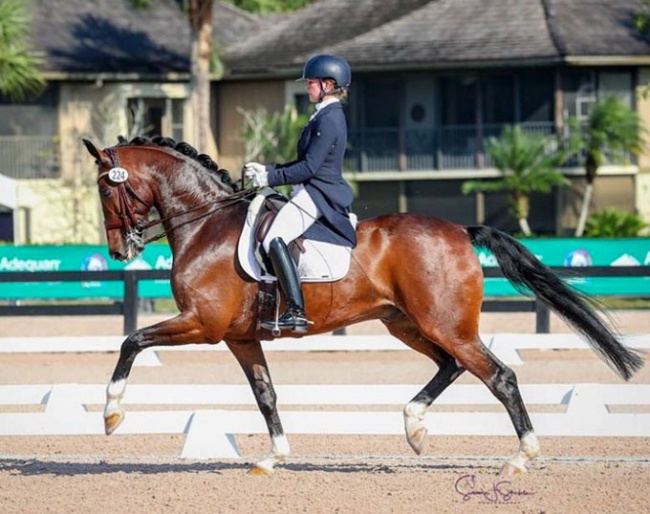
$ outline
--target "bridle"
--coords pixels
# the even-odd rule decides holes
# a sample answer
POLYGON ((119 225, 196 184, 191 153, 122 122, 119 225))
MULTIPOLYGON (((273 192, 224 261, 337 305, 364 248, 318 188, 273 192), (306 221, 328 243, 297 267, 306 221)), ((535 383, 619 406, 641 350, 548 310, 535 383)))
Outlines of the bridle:
POLYGON ((185 220, 162 232, 142 240, 143 245, 165 237, 168 233, 188 224, 204 218, 219 210, 235 204, 257 193, 254 189, 241 190, 229 195, 225 198, 199 205, 165 218, 160 218, 142 223, 138 220, 138 216, 147 216, 151 210, 152 206, 140 197, 129 183, 129 171, 120 166, 118 154, 116 148, 108 148, 104 150, 110 160, 111 168, 107 171, 100 173, 97 179, 98 185, 103 179, 117 190, 119 206, 117 217, 109 219, 105 218, 104 225, 106 230, 121 229, 127 240, 140 237, 144 231, 154 226, 161 225, 176 218, 210 207, 209 210, 189 219, 185 220), (136 201, 145 208, 135 208, 132 200, 136 201))
POLYGON ((98 184, 105 179, 117 190, 119 201, 119 207, 118 218, 112 219, 105 219, 104 224, 106 230, 117 229, 123 229, 124 232, 130 232, 137 231, 141 232, 146 228, 141 226, 136 215, 146 216, 152 207, 141 198, 128 182, 128 171, 119 166, 119 159, 117 152, 114 148, 108 148, 105 151, 111 162, 111 169, 100 174, 97 179, 98 184), (130 198, 135 199, 147 209, 145 210, 138 210, 134 208, 130 198))

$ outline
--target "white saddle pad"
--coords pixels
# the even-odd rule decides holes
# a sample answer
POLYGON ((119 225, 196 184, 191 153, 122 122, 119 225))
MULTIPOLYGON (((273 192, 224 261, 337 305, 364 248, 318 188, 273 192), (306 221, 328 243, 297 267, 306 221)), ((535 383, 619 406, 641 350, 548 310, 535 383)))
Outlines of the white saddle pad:
MULTIPOLYGON (((300 254, 297 270, 302 282, 327 282, 339 280, 345 276, 349 270, 351 254, 351 248, 318 241, 304 240, 305 253, 300 254)), ((245 272, 252 278, 258 281, 277 281, 276 277, 268 274, 260 266, 254 254, 257 244, 253 230, 257 216, 266 196, 277 193, 270 188, 264 188, 255 198, 250 205, 238 244, 237 254, 240 264, 245 272)), ((350 214, 352 224, 356 228, 357 219, 355 215, 350 214)))

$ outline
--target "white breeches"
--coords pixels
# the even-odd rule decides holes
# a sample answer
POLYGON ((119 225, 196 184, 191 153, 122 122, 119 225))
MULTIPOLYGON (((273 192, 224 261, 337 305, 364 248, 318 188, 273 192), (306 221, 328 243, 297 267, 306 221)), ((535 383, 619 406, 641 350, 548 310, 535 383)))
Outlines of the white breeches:
POLYGON ((281 208, 274 220, 263 242, 263 248, 268 253, 271 241, 280 236, 286 244, 301 236, 321 215, 321 213, 313 201, 306 189, 300 185, 296 185, 293 189, 290 201, 281 208))

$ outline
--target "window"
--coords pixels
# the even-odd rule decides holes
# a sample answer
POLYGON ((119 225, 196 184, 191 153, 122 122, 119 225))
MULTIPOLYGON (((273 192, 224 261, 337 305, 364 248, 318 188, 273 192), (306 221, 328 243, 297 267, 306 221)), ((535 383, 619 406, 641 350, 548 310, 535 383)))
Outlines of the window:
POLYGON ((52 136, 58 133, 57 113, 58 95, 59 90, 57 84, 51 84, 38 96, 31 96, 18 102, 13 102, 8 98, 0 95, 0 135, 41 136, 52 136))
POLYGON ((564 108, 566 117, 577 117, 581 122, 587 119, 596 100, 595 72, 588 70, 572 70, 565 73, 563 78, 564 90, 564 108))
POLYGON ((515 106, 514 75, 507 74, 505 75, 494 75, 484 77, 481 82, 482 92, 483 123, 488 124, 503 124, 515 122, 515 106))
POLYGON ((595 70, 570 70, 565 72, 563 76, 563 82, 565 101, 565 116, 575 116, 582 121, 587 119, 594 104, 608 96, 615 95, 622 99, 629 105, 633 106, 633 77, 631 71, 623 70, 612 71, 608 70, 595 70))
POLYGON ((56 136, 58 135, 58 101, 59 91, 58 84, 49 84, 41 95, 29 97, 16 103, 5 97, 0 97, 0 169, 3 174, 16 179, 52 178, 60 176, 60 150, 56 136))
POLYGON ((183 129, 184 125, 184 99, 171 99, 171 111, 172 115, 171 120, 171 132, 172 138, 178 141, 182 141, 184 138, 184 133, 183 129))
POLYGON ((185 99, 157 98, 132 98, 128 100, 127 114, 129 126, 129 133, 131 136, 140 135, 145 135, 150 137, 160 135, 173 138, 177 141, 183 140, 183 131, 184 119, 183 112, 185 99))
POLYGON ((629 106, 632 106, 633 94, 633 84, 632 75, 630 72, 622 71, 601 71, 599 74, 599 81, 598 94, 600 99, 613 95, 617 96, 629 106))
POLYGON ((476 77, 470 76, 465 77, 444 77, 440 79, 441 92, 440 96, 441 104, 441 117, 442 125, 473 125, 476 123, 475 104, 477 81, 476 77))
POLYGON ((364 99, 365 127, 372 128, 386 128, 399 126, 400 115, 399 111, 400 107, 401 82, 393 79, 372 79, 366 86, 364 90, 364 99))
POLYGON ((523 122, 554 122, 554 73, 551 69, 546 71, 530 71, 522 72, 519 78, 519 109, 520 117, 518 121, 523 122))

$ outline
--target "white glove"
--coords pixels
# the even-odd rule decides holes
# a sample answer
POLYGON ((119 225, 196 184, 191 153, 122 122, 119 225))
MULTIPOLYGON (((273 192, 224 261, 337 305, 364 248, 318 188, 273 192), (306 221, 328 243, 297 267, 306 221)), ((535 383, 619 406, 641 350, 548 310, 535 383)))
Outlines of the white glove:
POLYGON ((247 179, 252 180, 254 187, 264 187, 268 185, 268 173, 264 165, 259 163, 253 162, 249 162, 244 165, 243 169, 244 175, 247 179))

